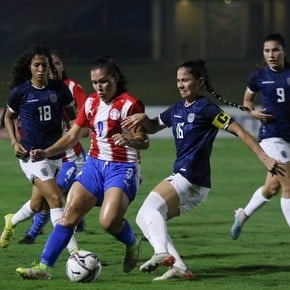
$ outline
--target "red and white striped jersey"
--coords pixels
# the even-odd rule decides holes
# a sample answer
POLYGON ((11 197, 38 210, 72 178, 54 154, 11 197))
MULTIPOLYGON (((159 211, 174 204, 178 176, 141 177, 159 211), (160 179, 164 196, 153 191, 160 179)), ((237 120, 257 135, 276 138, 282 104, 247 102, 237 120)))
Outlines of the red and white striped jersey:
MULTIPOLYGON (((79 83, 69 78, 68 78, 64 80, 64 82, 70 90, 73 96, 75 104, 76 110, 79 111, 85 102, 87 98, 87 95, 79 83)), ((77 143, 77 144, 65 151, 62 158, 64 162, 69 161, 69 162, 77 160, 78 156, 82 154, 84 150, 80 142, 77 143)), ((68 131, 70 127, 68 122, 66 122, 65 127, 65 131, 68 131)))
POLYGON ((112 136, 117 133, 125 133, 123 128, 121 126, 121 121, 126 117, 136 113, 144 113, 144 106, 141 101, 133 97, 129 93, 125 92, 118 96, 109 104, 104 103, 99 96, 95 93, 89 96, 85 104, 79 112, 75 123, 81 127, 89 127, 93 130, 90 149, 88 154, 92 157, 107 161, 124 162, 139 162, 140 156, 139 151, 129 146, 119 146, 114 143, 112 136))

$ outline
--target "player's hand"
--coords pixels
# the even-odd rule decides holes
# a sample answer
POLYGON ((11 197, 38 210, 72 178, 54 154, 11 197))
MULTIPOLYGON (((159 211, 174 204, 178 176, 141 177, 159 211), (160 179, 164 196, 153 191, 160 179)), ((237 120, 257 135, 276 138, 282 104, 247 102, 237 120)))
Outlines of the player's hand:
POLYGON ((132 115, 124 118, 121 123, 121 126, 128 129, 131 129, 140 125, 141 125, 144 120, 145 120, 146 116, 144 113, 137 113, 132 115))
POLYGON ((272 164, 274 164, 270 167, 269 167, 268 171, 273 175, 271 176, 276 175, 280 175, 284 177, 285 175, 286 170, 285 169, 285 164, 283 163, 278 162, 275 160, 271 158, 269 159, 272 159, 272 164))
POLYGON ((34 149, 30 151, 30 158, 32 162, 34 162, 42 160, 46 158, 45 150, 38 149, 34 149))
POLYGON ((115 144, 115 145, 120 146, 126 146, 129 142, 129 141, 124 135, 124 134, 117 133, 117 134, 112 135, 112 138, 115 144))
POLYGON ((258 120, 259 120, 265 123, 270 122, 273 120, 273 115, 272 115, 268 113, 267 112, 266 108, 262 108, 264 109, 256 110, 251 111, 251 115, 258 120))
POLYGON ((16 157, 23 160, 24 159, 28 157, 29 156, 29 152, 22 146, 22 144, 17 141, 13 144, 13 147, 16 157))

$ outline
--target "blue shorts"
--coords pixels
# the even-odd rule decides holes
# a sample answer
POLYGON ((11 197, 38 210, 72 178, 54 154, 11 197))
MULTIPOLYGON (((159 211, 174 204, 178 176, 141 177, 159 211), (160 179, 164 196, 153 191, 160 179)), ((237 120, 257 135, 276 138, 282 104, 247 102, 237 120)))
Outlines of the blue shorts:
POLYGON ((77 172, 77 167, 75 163, 76 162, 63 162, 61 167, 57 175, 56 182, 58 185, 58 186, 67 191, 69 191, 70 188, 75 180, 75 179, 77 172))
POLYGON ((135 199, 139 186, 141 179, 141 168, 139 163, 129 162, 116 162, 99 160, 92 157, 88 156, 84 166, 83 166, 82 170, 75 180, 79 182, 91 193, 98 199, 97 206, 102 205, 104 197, 104 193, 111 187, 117 187, 121 189, 126 193, 128 197, 130 202, 131 202, 135 199))

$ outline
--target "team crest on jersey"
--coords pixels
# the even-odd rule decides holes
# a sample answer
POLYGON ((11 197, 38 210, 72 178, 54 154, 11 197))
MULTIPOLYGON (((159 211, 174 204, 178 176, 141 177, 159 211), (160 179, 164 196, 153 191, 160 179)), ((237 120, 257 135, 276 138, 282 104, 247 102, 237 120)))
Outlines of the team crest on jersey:
POLYGON ((41 168, 41 171, 44 176, 48 176, 48 173, 47 168, 41 168))
POLYGON ((194 113, 190 113, 187 118, 188 122, 191 123, 194 121, 195 115, 194 113))
POLYGON ((51 96, 50 94, 50 100, 52 103, 56 103, 57 99, 57 95, 56 94, 52 94, 51 96))
POLYGON ((290 78, 287 78, 287 85, 289 85, 290 87, 290 78))
POLYGON ((118 120, 120 118, 120 114, 121 115, 119 110, 114 108, 114 110, 113 108, 110 112, 110 118, 113 120, 118 120))

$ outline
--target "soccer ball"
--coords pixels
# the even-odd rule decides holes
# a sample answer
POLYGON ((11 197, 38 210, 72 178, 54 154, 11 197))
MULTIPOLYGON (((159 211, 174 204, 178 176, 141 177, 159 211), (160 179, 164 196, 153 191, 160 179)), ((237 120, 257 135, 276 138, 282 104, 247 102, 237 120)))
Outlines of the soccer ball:
POLYGON ((89 282, 94 281, 98 279, 101 273, 102 266, 100 261, 96 255, 90 251, 80 250, 69 257, 66 264, 66 274, 70 281, 75 282, 89 282))

